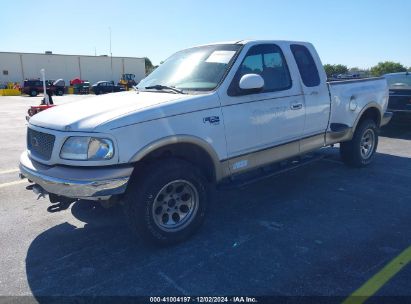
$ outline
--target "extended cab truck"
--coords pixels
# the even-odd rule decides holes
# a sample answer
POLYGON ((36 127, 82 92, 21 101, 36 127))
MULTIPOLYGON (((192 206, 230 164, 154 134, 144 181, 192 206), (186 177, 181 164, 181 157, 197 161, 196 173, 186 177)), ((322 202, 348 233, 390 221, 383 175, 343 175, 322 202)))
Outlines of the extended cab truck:
POLYGON ((378 144, 378 128, 389 121, 391 114, 387 112, 388 92, 386 80, 381 78, 328 83, 320 59, 310 43, 282 41, 241 41, 202 46, 180 51, 168 59, 138 85, 138 91, 122 92, 52 108, 36 115, 29 120, 27 139, 27 150, 21 155, 20 164, 21 175, 33 182, 35 188, 49 194, 51 202, 67 199, 118 200, 124 203, 126 218, 131 228, 146 240, 166 245, 186 239, 201 223, 207 211, 208 188, 213 184, 226 184, 257 169, 292 158, 323 147, 339 143, 342 159, 346 164, 357 167, 368 165, 372 160, 378 144))

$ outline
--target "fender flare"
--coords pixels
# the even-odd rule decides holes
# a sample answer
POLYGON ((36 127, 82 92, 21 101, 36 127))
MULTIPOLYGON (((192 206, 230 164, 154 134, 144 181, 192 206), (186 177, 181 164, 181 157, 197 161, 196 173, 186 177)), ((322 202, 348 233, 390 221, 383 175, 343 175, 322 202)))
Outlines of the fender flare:
POLYGON ((211 144, 204 140, 196 136, 190 135, 172 135, 154 141, 148 144, 141 149, 132 156, 128 162, 129 163, 134 163, 139 161, 152 152, 163 147, 170 145, 182 143, 186 143, 195 145, 204 150, 210 157, 214 165, 214 169, 216 180, 217 181, 221 180, 225 175, 222 164, 217 154, 211 144))
POLYGON ((372 101, 372 102, 367 103, 361 110, 358 115, 354 123, 352 128, 353 132, 355 131, 359 122, 363 116, 363 115, 367 110, 371 108, 375 108, 378 110, 380 117, 380 122, 382 121, 383 113, 383 112, 380 105, 376 102, 372 101))

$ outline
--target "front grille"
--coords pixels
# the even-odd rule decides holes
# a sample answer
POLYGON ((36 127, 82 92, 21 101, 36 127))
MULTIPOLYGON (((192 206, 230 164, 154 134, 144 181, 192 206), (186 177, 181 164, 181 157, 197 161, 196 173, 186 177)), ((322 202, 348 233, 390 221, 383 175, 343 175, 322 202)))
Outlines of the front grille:
POLYGON ((29 151, 35 156, 40 158, 44 160, 49 160, 51 157, 55 140, 55 136, 53 135, 41 132, 28 128, 27 133, 27 146, 29 151))

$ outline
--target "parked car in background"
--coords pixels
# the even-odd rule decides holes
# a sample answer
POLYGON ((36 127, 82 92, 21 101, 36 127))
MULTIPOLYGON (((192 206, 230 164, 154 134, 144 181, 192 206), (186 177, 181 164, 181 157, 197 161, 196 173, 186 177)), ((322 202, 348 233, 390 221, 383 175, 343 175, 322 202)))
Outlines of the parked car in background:
POLYGON ((333 78, 340 80, 356 79, 361 78, 361 75, 358 73, 344 73, 346 74, 341 74, 333 75, 333 78))
POLYGON ((102 94, 116 92, 125 91, 125 89, 124 87, 119 85, 115 85, 113 81, 100 81, 92 85, 91 90, 93 92, 97 95, 102 94))
MULTIPOLYGON (((27 94, 33 97, 37 96, 39 93, 43 93, 43 82, 39 79, 27 79, 23 81, 23 86, 21 90, 22 93, 27 94)), ((60 79, 59 79, 55 81, 53 80, 46 80, 46 89, 50 89, 54 95, 62 96, 64 94, 65 90, 65 84, 64 80, 60 79)))
POLYGON ((402 72, 398 73, 392 73, 384 75, 387 81, 389 88, 389 99, 388 110, 395 113, 401 112, 411 114, 411 73, 407 72, 402 72))

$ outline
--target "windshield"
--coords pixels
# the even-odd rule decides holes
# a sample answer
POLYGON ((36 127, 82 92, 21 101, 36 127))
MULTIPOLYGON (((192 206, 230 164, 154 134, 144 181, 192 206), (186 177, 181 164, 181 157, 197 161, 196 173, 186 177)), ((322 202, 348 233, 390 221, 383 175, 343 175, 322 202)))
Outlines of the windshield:
POLYGON ((407 74, 403 73, 405 74, 391 75, 386 75, 387 82, 390 88, 391 87, 396 87, 411 88, 411 74, 407 74))
POLYGON ((222 80, 226 73, 241 45, 230 44, 232 45, 212 45, 188 49, 176 53, 170 57, 161 65, 138 84, 138 89, 143 91, 154 87, 161 88, 170 87, 186 91, 207 91, 214 90, 222 80))

